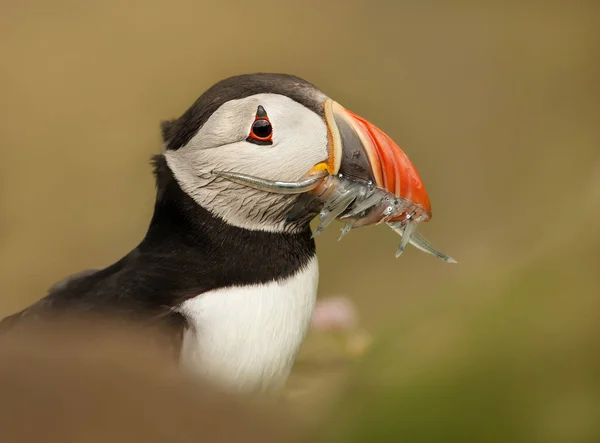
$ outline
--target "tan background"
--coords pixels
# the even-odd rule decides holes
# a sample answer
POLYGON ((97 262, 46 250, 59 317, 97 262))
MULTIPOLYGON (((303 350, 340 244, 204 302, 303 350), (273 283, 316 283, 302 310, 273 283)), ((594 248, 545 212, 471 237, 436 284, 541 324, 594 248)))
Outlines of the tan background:
POLYGON ((321 293, 345 293, 358 300, 364 312, 383 313, 399 309, 406 297, 415 297, 462 275, 520 264, 543 254, 556 254, 572 240, 579 244, 597 239, 600 190, 600 159, 597 94, 599 76, 597 17, 594 2, 557 6, 452 4, 414 6, 396 2, 280 2, 276 6, 261 2, 78 2, 3 2, 0 21, 1 87, 0 128, 1 157, 0 220, 0 312, 10 312, 40 297, 51 282, 82 268, 107 265, 136 245, 143 235, 151 214, 154 193, 148 158, 160 150, 159 120, 180 115, 204 89, 225 76, 254 71, 290 72, 309 79, 341 103, 381 126, 407 151, 423 177, 433 202, 434 220, 422 230, 436 245, 459 260, 460 266, 445 265, 412 249, 398 261, 393 257, 398 237, 383 227, 359 230, 337 244, 338 223, 317 241, 322 265, 321 293))
MULTIPOLYGON (((447 406, 449 424, 472 413, 479 424, 489 419, 502 432, 524 419, 543 441, 590 441, 600 417, 599 299, 600 289, 600 221, 599 2, 436 2, 358 1, 331 2, 75 1, 2 1, 0 19, 0 314, 8 314, 43 296, 48 286, 71 272, 112 263, 134 247, 144 234, 152 212, 154 189, 148 158, 160 151, 159 120, 178 116, 211 84, 233 74, 260 71, 293 73, 312 81, 331 97, 380 126, 402 146, 419 169, 433 201, 434 219, 422 229, 434 244, 460 261, 459 265, 444 264, 411 248, 400 260, 393 257, 399 238, 383 226, 360 229, 337 243, 339 223, 331 226, 317 241, 321 266, 320 296, 343 294, 357 302, 365 328, 386 338, 383 350, 367 361, 365 380, 387 381, 408 396, 407 416, 440 422, 426 412, 447 406), (481 404, 439 398, 433 374, 451 377, 460 362, 466 369, 458 391, 484 396, 481 404), (477 416, 487 403, 498 409, 498 415, 477 416), (429 409, 412 408, 417 399, 433 406, 429 409), (511 401, 525 406, 517 411, 511 401)), ((371 405, 367 400, 344 404, 371 405)))

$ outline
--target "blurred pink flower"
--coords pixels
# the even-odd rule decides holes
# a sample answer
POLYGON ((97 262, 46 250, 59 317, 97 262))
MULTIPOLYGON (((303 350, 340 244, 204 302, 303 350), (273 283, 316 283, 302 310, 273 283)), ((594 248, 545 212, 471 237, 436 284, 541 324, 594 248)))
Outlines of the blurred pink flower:
POLYGON ((311 327, 316 330, 324 331, 337 330, 348 330, 355 329, 358 324, 358 315, 357 310, 353 302, 345 296, 333 296, 317 300, 311 323, 311 327))

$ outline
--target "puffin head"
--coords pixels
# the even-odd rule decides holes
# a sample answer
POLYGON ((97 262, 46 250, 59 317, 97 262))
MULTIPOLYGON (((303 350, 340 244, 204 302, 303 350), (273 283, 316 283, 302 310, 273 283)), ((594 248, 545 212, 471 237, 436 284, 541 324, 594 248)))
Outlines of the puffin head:
POLYGON ((292 75, 259 73, 231 77, 214 84, 178 119, 163 123, 163 144, 166 161, 180 187, 198 204, 231 225, 247 229, 274 232, 293 232, 308 228, 308 224, 319 208, 307 209, 303 216, 289 216, 302 194, 301 184, 291 192, 270 192, 219 176, 215 171, 244 174, 279 183, 307 183, 310 190, 311 177, 321 178, 325 175, 342 175, 373 184, 420 205, 430 216, 430 203, 422 182, 415 168, 401 149, 384 133, 372 124, 338 104, 309 82, 292 75))

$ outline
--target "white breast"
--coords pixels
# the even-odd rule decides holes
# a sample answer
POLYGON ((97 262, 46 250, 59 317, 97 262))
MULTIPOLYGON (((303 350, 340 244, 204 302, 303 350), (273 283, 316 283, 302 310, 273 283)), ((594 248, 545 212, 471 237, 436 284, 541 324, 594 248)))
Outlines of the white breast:
POLYGON ((205 293, 183 303, 178 310, 186 317, 191 326, 184 334, 182 353, 182 363, 186 367, 228 387, 246 391, 253 390, 275 389, 283 387, 308 328, 315 304, 318 281, 318 262, 315 256, 302 270, 285 280, 256 285, 230 287, 205 293))

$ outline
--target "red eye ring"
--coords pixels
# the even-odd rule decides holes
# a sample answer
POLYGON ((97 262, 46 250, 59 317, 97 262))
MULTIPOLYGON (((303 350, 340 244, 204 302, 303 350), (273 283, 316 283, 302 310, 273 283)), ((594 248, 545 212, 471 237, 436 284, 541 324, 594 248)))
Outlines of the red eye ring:
POLYGON ((261 145, 268 145, 272 144, 272 139, 273 131, 271 123, 268 117, 266 112, 263 107, 259 105, 255 117, 255 119, 251 127, 249 135, 246 140, 253 143, 261 145))

